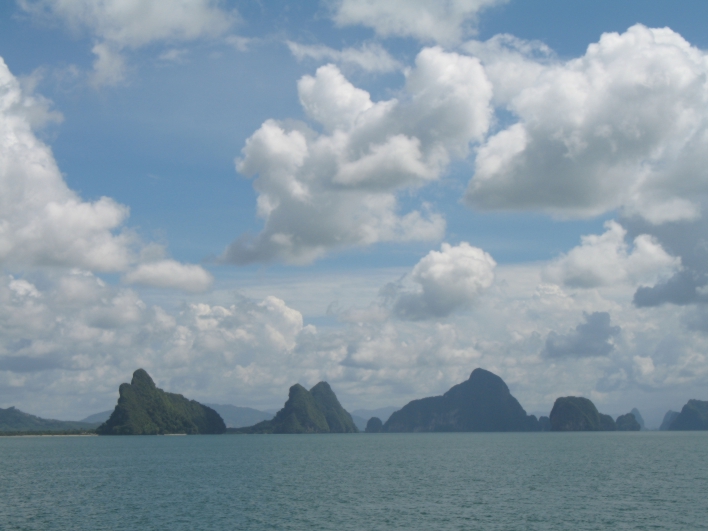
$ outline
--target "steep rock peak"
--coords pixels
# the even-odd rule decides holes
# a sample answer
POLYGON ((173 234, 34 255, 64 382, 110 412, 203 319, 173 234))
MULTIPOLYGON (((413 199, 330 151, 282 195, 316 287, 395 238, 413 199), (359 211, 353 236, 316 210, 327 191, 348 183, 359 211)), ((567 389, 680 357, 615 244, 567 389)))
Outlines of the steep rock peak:
POLYGON ((472 394, 476 395, 479 394, 498 393, 502 395, 510 395, 510 390, 502 378, 491 372, 481 368, 476 368, 471 374, 468 380, 454 386, 442 396, 448 399, 453 399, 472 394))
POLYGON ((146 386, 151 388, 155 388, 156 386, 154 382, 147 372, 141 368, 135 371, 132 376, 131 385, 136 386, 146 386))
POLYGON ((508 391, 508 387, 501 377, 491 372, 481 368, 475 368, 472 372, 468 381, 476 383, 484 383, 490 385, 494 385, 499 387, 508 391))
POLYGON ((308 393, 307 389, 300 384, 298 383, 290 387, 288 395, 289 399, 292 399, 304 394, 308 393))
POLYGON ((330 385, 325 381, 321 381, 310 389, 310 393, 314 395, 320 395, 325 396, 327 395, 336 398, 336 396, 332 390, 330 385))

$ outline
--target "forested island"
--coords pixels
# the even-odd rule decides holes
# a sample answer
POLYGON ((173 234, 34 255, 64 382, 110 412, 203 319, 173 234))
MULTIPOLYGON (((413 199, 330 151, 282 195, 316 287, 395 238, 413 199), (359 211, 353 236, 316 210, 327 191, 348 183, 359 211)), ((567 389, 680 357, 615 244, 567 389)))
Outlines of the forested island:
MULTIPOLYGON (((100 435, 235 434, 318 434, 359 432, 351 414, 344 409, 328 382, 320 382, 309 390, 297 383, 290 387, 288 397, 282 409, 275 414, 227 405, 214 406, 230 418, 231 428, 227 428, 223 418, 214 408, 158 388, 145 370, 139 369, 133 373, 131 383, 120 384, 118 401, 113 411, 100 413, 86 418, 84 422, 45 419, 25 413, 14 407, 0 410, 0 435, 41 434, 100 435), (257 421, 252 426, 242 426, 248 420, 257 421), (106 422, 85 422, 99 419, 106 422)), ((528 415, 501 377, 477 367, 467 380, 454 386, 442 395, 413 400, 390 415, 385 422, 374 416, 364 420, 367 433, 460 432, 619 431, 639 431, 644 429, 644 422, 637 408, 616 418, 600 413, 592 401, 584 397, 569 396, 556 399, 549 416, 528 415)), ((708 430, 708 401, 690 399, 680 412, 668 411, 659 430, 708 430)))
POLYGON ((294 434, 317 433, 358 433, 358 429, 354 423, 350 414, 342 407, 333 391, 327 382, 320 382, 308 391, 299 384, 293 385, 289 391, 289 396, 284 406, 275 416, 272 420, 263 421, 250 427, 226 430, 230 433, 241 434, 294 434))
POLYGON ((392 415, 382 427, 381 432, 471 432, 540 431, 538 419, 533 415, 528 415, 519 403, 511 394, 507 386, 500 377, 488 371, 478 368, 473 371, 468 380, 453 387, 443 395, 414 400, 392 415))
POLYGON ((118 403, 107 421, 99 426, 95 431, 100 435, 140 435, 173 434, 220 434, 226 431, 225 423, 216 411, 193 400, 189 400, 179 394, 169 393, 157 388, 148 373, 141 368, 134 372, 130 385, 126 383, 120 385, 118 403))

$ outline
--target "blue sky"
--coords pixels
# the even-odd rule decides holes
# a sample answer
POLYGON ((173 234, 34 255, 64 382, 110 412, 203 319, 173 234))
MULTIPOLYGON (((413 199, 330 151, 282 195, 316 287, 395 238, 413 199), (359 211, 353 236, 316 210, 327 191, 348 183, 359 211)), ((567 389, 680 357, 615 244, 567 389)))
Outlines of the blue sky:
POLYGON ((117 385, 144 366, 161 386, 201 400, 267 408, 278 407, 291 384, 328 380, 348 408, 400 405, 413 398, 442 392, 480 366, 500 374, 529 412, 548 413, 555 397, 577 393, 594 399, 602 411, 620 415, 636 406, 658 425, 664 412, 702 394, 707 382, 704 241, 706 105, 708 70, 705 3, 652 1, 602 2, 468 0, 377 3, 363 0, 258 3, 185 0, 169 10, 159 1, 24 0, 0 5, 0 54, 6 66, 1 82, 3 145, 0 259, 3 267, 0 321, 0 403, 45 416, 78 418, 113 405, 117 385))

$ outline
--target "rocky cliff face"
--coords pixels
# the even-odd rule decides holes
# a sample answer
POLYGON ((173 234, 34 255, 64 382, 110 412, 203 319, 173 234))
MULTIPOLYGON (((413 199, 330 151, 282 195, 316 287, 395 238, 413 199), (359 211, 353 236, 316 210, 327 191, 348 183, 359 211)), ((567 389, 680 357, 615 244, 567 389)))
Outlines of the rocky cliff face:
POLYGON ((686 430, 708 430, 708 401, 701 401, 692 399, 684 406, 679 414, 670 424, 669 429, 673 431, 686 430))
POLYGON ((383 426, 384 432, 495 432, 518 431, 538 431, 540 427, 535 416, 527 414, 516 399, 511 395, 508 388, 501 378, 488 371, 481 369, 475 369, 468 380, 453 387, 443 395, 414 400, 392 415, 383 426))
POLYGON ((614 420, 608 415, 600 414, 594 404, 587 398, 570 396, 558 398, 555 402, 550 415, 551 431, 613 431, 617 429, 614 420))
POLYGON ((358 431, 349 413, 344 410, 328 383, 320 382, 309 391, 299 384, 293 385, 289 391, 289 397, 284 406, 275 416, 272 420, 261 422, 253 426, 228 431, 232 433, 263 434, 267 433, 290 434, 321 433, 357 433, 358 431))
POLYGON ((135 371, 130 384, 125 383, 120 385, 118 402, 109 419, 95 430, 100 435, 149 435, 182 433, 187 434, 215 434, 224 433, 226 429, 224 422, 214 410, 193 400, 189 400, 179 394, 168 393, 156 387, 153 381, 145 370, 140 369, 135 371))
POLYGON ((335 394, 327 382, 320 382, 311 389, 310 393, 313 397, 317 406, 324 415, 328 425, 330 433, 358 433, 358 429, 355 424, 350 414, 342 407, 335 394))

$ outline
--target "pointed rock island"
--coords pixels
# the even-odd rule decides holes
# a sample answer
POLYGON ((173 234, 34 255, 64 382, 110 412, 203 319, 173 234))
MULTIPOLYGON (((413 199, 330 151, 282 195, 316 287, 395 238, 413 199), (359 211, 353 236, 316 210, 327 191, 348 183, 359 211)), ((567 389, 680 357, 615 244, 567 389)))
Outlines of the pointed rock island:
POLYGON ((326 433, 358 433, 358 429, 354 423, 350 414, 342 407, 333 391, 327 382, 320 382, 309 391, 299 384, 293 385, 289 391, 289 397, 284 406, 275 416, 272 420, 264 421, 250 427, 227 430, 228 433, 245 434, 303 434, 326 433))
POLYGON ((392 415, 383 426, 382 432, 492 432, 537 431, 541 429, 535 415, 527 415, 525 410, 511 394, 501 377, 478 367, 471 374, 470 378, 466 381, 454 386, 443 395, 414 400, 392 415))
POLYGON ((179 394, 169 393, 158 388, 145 370, 139 369, 133 373, 131 384, 124 383, 120 385, 118 403, 107 421, 95 430, 100 435, 217 434, 224 433, 226 429, 223 419, 214 410, 195 401, 190 400, 179 394))

